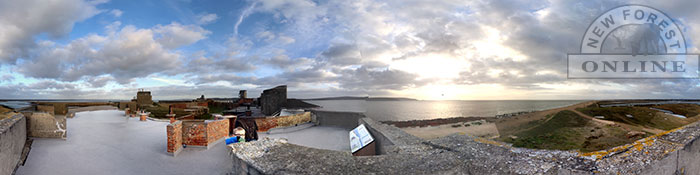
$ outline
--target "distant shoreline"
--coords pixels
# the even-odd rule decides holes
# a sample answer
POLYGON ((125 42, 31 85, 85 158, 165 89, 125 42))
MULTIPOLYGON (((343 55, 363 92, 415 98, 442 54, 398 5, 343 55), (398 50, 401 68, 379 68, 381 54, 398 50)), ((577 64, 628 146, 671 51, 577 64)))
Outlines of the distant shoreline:
POLYGON ((342 97, 329 97, 319 98, 303 99, 300 100, 304 100, 315 101, 334 100, 357 100, 376 101, 418 101, 417 99, 398 97, 356 97, 348 96, 344 96, 342 97))

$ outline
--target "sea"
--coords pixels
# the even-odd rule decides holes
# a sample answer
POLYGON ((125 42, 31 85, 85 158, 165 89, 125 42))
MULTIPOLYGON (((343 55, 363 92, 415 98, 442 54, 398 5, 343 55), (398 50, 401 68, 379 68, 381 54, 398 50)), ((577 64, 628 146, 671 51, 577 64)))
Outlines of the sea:
POLYGON ((426 100, 408 101, 390 101, 344 100, 305 100, 306 102, 322 106, 321 110, 336 111, 359 112, 363 113, 367 116, 379 121, 397 121, 420 120, 441 118, 462 117, 478 116, 479 117, 494 117, 497 115, 528 111, 538 111, 568 106, 583 102, 585 100, 500 100, 478 101, 430 101, 426 100))

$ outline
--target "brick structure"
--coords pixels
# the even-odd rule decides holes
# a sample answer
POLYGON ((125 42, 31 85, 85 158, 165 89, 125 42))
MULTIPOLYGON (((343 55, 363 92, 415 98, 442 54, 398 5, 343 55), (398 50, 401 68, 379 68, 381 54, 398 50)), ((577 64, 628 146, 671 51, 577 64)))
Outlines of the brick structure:
POLYGON ((134 102, 130 102, 128 103, 127 104, 127 108, 131 109, 129 111, 130 115, 131 114, 138 112, 138 108, 139 109, 137 105, 138 104, 134 102))
POLYGON ((221 120, 209 120, 204 122, 207 124, 207 142, 210 143, 214 143, 218 141, 223 138, 227 137, 229 133, 229 120, 225 119, 221 120))
POLYGON ((183 131, 183 144, 187 145, 188 146, 207 146, 207 142, 206 131, 207 131, 206 126, 203 122, 197 121, 186 121, 184 122, 183 131))
POLYGON ((224 137, 228 136, 229 124, 229 120, 208 120, 204 121, 183 121, 182 138, 182 143, 188 146, 196 146, 205 147, 209 148, 218 142, 223 140, 224 137))
POLYGON ((282 85, 271 89, 264 90, 260 96, 260 100, 261 112, 266 115, 272 115, 277 112, 280 111, 282 106, 286 103, 287 97, 287 87, 286 85, 282 85))
POLYGON ((148 113, 140 113, 140 121, 147 121, 148 113))
POLYGON ((172 154, 173 156, 177 156, 182 149, 182 126, 183 126, 181 121, 177 121, 167 125, 167 152, 172 154))
POLYGON ((304 112, 304 113, 287 116, 271 117, 259 118, 255 118, 255 121, 257 125, 258 129, 258 131, 264 132, 269 130, 270 129, 280 127, 284 127, 295 126, 295 125, 304 123, 311 122, 311 113, 309 112, 304 112))

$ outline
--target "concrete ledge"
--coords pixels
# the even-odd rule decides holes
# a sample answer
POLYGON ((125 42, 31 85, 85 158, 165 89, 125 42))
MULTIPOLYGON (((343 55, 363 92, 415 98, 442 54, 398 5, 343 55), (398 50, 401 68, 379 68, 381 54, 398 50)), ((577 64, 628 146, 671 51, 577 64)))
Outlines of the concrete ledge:
POLYGON ((67 126, 66 117, 62 115, 51 115, 50 113, 38 112, 23 112, 27 119, 27 133, 29 137, 50 138, 55 138, 66 139, 67 126))
POLYGON ((362 113, 348 112, 340 112, 328 111, 312 110, 311 113, 312 114, 311 118, 311 122, 317 125, 322 126, 330 126, 342 128, 346 129, 351 130, 358 126, 358 119, 365 117, 362 113))
POLYGON ((0 174, 13 174, 15 170, 21 162, 22 155, 25 145, 27 136, 26 127, 26 118, 21 114, 11 114, 10 113, 11 117, 0 120, 0 174))
POLYGON ((178 155, 182 152, 183 148, 181 144, 180 147, 175 150, 177 151, 173 152, 168 152, 168 154, 174 157, 178 157, 176 156, 178 155))

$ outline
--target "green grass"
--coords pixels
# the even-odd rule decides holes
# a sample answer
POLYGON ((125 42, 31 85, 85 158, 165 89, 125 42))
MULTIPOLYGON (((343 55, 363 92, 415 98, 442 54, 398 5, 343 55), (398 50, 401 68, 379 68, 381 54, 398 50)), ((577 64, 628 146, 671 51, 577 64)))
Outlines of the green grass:
POLYGON ((700 110, 700 106, 693 104, 665 104, 661 105, 653 106, 655 108, 667 110, 672 111, 673 113, 682 115, 690 118, 695 116, 699 114, 700 110))
POLYGON ((531 129, 514 134, 518 138, 501 138, 502 141, 511 143, 516 147, 520 147, 536 149, 576 150, 586 152, 606 149, 633 142, 638 139, 651 135, 651 133, 647 133, 641 137, 627 138, 627 131, 617 126, 606 125, 601 127, 595 124, 589 119, 581 116, 569 110, 559 112, 548 118, 547 122, 541 121, 533 121, 527 125, 541 123, 531 129))
POLYGON ((195 119, 200 119, 209 120, 215 118, 210 114, 212 113, 208 113, 206 114, 195 116, 195 119))
POLYGON ((656 114, 658 111, 650 109, 647 107, 607 107, 603 108, 591 107, 584 108, 577 108, 576 110, 588 115, 593 116, 604 116, 604 120, 614 121, 639 126, 655 128, 664 130, 668 130, 676 128, 682 126, 686 123, 679 120, 675 118, 670 118, 658 116, 656 114), (632 115, 633 119, 626 116, 627 114, 632 115))
POLYGON ((209 107, 209 113, 214 114, 222 114, 224 110, 224 108, 219 106, 213 106, 213 105, 209 107))
POLYGON ((565 110, 557 113, 554 115, 547 121, 542 124, 531 129, 515 134, 519 138, 506 140, 507 142, 511 142, 513 146, 520 147, 540 149, 556 149, 563 150, 578 149, 584 141, 581 133, 582 127, 587 126, 590 121, 585 118, 579 116, 575 113, 569 110, 565 110))

